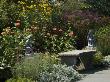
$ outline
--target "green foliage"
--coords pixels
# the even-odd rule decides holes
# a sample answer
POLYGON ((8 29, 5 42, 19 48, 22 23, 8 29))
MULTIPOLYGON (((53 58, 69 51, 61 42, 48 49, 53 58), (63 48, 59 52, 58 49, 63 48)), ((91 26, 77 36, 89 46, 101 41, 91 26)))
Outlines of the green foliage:
POLYGON ((2 32, 2 29, 7 27, 7 26, 11 27, 14 26, 15 21, 18 19, 22 20, 21 21, 21 27, 23 28, 27 27, 31 27, 34 23, 35 26, 35 24, 39 24, 39 25, 48 21, 50 19, 48 19, 51 14, 52 9, 51 6, 47 0, 43 1, 33 0, 29 1, 25 0, 16 0, 18 1, 13 0, 9 1, 11 0, 0 0, 0 15, 1 13, 0 18, 0 32, 2 32))
POLYGON ((41 29, 42 27, 46 25, 44 24, 48 24, 47 23, 50 19, 52 8, 48 1, 48 0, 41 1, 35 0, 30 0, 32 1, 26 0, 22 0, 18 2, 20 10, 20 14, 19 12, 22 21, 23 27, 28 27, 26 28, 33 26, 31 25, 37 26, 35 25, 40 26, 41 29))
POLYGON ((93 8, 92 9, 97 11, 106 15, 110 15, 109 11, 110 13, 110 1, 108 0, 86 0, 86 4, 87 3, 92 6, 89 8, 93 8))
POLYGON ((10 27, 14 26, 14 24, 15 20, 19 18, 19 7, 18 9, 17 4, 13 3, 12 1, 8 2, 7 0, 0 0, 0 34, 2 31, 4 27, 5 29, 8 25, 10 27))
POLYGON ((16 64, 14 67, 13 72, 15 76, 16 78, 16 76, 19 77, 25 77, 30 79, 30 78, 34 80, 37 80, 39 78, 39 74, 43 72, 43 71, 50 70, 52 69, 50 68, 54 65, 52 64, 58 64, 59 62, 59 60, 56 56, 52 55, 44 54, 46 55, 40 54, 36 54, 36 56, 26 58, 22 61, 21 62, 16 64))
POLYGON ((102 64, 103 57, 102 53, 98 51, 98 53, 97 51, 93 58, 93 61, 94 65, 97 65, 95 66, 100 65, 102 64))
POLYGON ((66 82, 75 81, 81 78, 81 77, 78 72, 75 71, 72 67, 68 67, 65 65, 61 65, 60 62, 59 58, 57 58, 57 56, 55 54, 51 55, 47 53, 48 54, 36 54, 36 56, 26 58, 21 62, 15 65, 14 70, 13 69, 15 77, 23 77, 31 79, 36 81, 37 80, 39 82, 66 82))
POLYGON ((109 67, 110 65, 110 55, 104 57, 102 62, 104 66, 109 67))
POLYGON ((23 51, 25 43, 26 37, 25 39, 26 35, 26 32, 24 32, 26 31, 22 32, 18 29, 15 27, 16 28, 12 27, 14 28, 6 27, 8 28, 2 30, 4 31, 0 34, 2 34, 0 37, 0 48, 1 46, 0 51, 0 66, 1 68, 12 67, 18 60, 19 62, 19 60, 23 55, 24 51, 23 51))
POLYGON ((84 8, 88 8, 89 6, 89 5, 84 3, 83 1, 77 0, 65 0, 63 4, 61 5, 61 9, 64 11, 74 12, 74 11, 83 9, 84 8))
POLYGON ((57 53, 63 51, 65 51, 69 49, 74 49, 73 45, 74 43, 74 38, 76 37, 69 37, 68 35, 72 30, 69 29, 72 28, 72 27, 63 21, 62 21, 60 16, 59 15, 58 9, 56 6, 54 10, 52 4, 50 4, 48 0, 42 1, 33 0, 29 1, 25 0, 18 1, 17 3, 14 3, 14 1, 8 3, 8 0, 3 1, 1 0, 0 12, 2 17, 1 18, 1 22, 0 22, 2 26, 1 27, 1 33, 3 29, 8 27, 6 26, 13 27, 15 21, 19 20, 20 22, 19 29, 22 29, 21 32, 26 28, 33 36, 33 40, 36 42, 33 44, 35 48, 35 51, 40 52, 53 52, 57 53), (52 29, 56 28, 58 30, 54 30, 52 29), (53 31, 54 31, 54 35, 53 32, 53 31), (10 5, 12 6, 9 6, 10 5), (3 15, 5 16, 2 16, 3 15), (4 20, 5 19, 7 20, 4 20))
POLYGON ((74 82, 80 79, 81 79, 81 77, 78 72, 71 67, 67 67, 66 65, 62 65, 60 64, 56 65, 54 64, 51 69, 50 71, 43 71, 40 75, 40 77, 38 81, 41 82, 74 82))
POLYGON ((33 39, 35 43, 33 44, 34 46, 35 51, 40 52, 47 52, 54 53, 52 52, 57 53, 63 51, 65 51, 69 49, 74 49, 73 44, 74 46, 75 39, 74 41, 75 37, 74 35, 74 37, 70 37, 68 34, 72 31, 74 30, 70 29, 73 27, 69 26, 71 25, 65 22, 66 21, 61 20, 60 13, 58 12, 59 8, 57 7, 52 7, 54 6, 47 1, 49 0, 43 1, 39 1, 35 0, 29 1, 23 0, 25 1, 19 1, 19 6, 21 10, 19 11, 22 11, 18 14, 20 14, 22 24, 21 27, 25 27, 30 29, 29 30, 31 29, 31 33, 33 34, 33 39))
POLYGON ((78 38, 76 42, 78 44, 75 46, 78 46, 78 48, 81 47, 80 50, 83 47, 87 46, 87 34, 89 29, 97 29, 101 27, 109 24, 110 22, 109 23, 110 19, 109 16, 103 15, 105 14, 109 14, 110 7, 109 9, 110 3, 109 5, 110 1, 106 0, 63 0, 64 2, 62 8, 63 11, 66 11, 62 13, 64 17, 65 20, 67 20, 71 21, 76 30, 75 33, 76 31, 75 35, 76 34, 78 38), (102 12, 103 10, 103 14, 101 14, 97 11, 101 11, 102 12), (109 13, 106 13, 107 12, 109 13))
MULTIPOLYGON (((29 17, 29 19, 28 23, 32 22, 33 21, 32 25, 33 23, 32 27, 37 29, 33 34, 33 40, 35 41, 34 45, 35 49, 35 51, 40 52, 47 52, 54 53, 52 52, 57 53, 63 51, 65 51, 69 49, 74 49, 73 44, 74 46, 74 38, 76 37, 69 37, 68 34, 72 31, 73 31, 71 26, 69 26, 71 25, 62 20, 61 19, 60 13, 58 12, 58 8, 56 7, 53 8, 49 3, 42 4, 40 1, 39 5, 43 5, 41 6, 45 8, 45 5, 49 5, 47 6, 46 7, 50 9, 50 11, 49 9, 50 14, 46 14, 46 13, 40 10, 43 9, 39 6, 37 6, 37 8, 39 11, 38 13, 28 10, 28 11, 31 16, 30 18, 30 16, 27 15, 26 18, 29 17), (31 17, 32 17, 33 17, 32 19, 31 21, 31 17), (35 13, 35 17, 34 15, 35 13), (42 13, 44 14, 41 14, 42 13)), ((37 9, 33 9, 31 10, 35 10, 37 9)), ((26 12, 25 12, 26 14, 28 13, 26 12)), ((27 19, 26 20, 27 22, 27 19)))
POLYGON ((24 78, 17 77, 19 78, 12 78, 6 81, 7 82, 35 82, 30 79, 24 78))
POLYGON ((63 26, 61 25, 53 27, 45 27, 42 29, 38 28, 40 29, 38 30, 37 31, 34 35, 33 34, 35 42, 35 46, 38 52, 47 52, 54 53, 52 52, 57 53, 62 51, 66 51, 70 49, 76 49, 74 48, 75 40, 76 36, 75 36, 73 31, 71 30, 72 28, 70 24, 68 22, 68 25, 66 25, 63 23, 60 23, 65 25, 63 26))
POLYGON ((97 31, 95 35, 96 35, 96 41, 97 39, 96 45, 99 51, 100 51, 104 54, 106 55, 110 54, 110 26, 106 26, 102 28, 101 28, 97 31))

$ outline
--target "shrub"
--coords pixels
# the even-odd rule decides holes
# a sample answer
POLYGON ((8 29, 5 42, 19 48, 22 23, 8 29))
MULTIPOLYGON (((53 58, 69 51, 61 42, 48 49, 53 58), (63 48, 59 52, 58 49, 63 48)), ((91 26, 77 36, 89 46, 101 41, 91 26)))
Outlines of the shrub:
POLYGON ((100 13, 101 14, 110 15, 109 11, 110 13, 110 3, 109 5, 110 1, 106 0, 105 1, 103 0, 97 0, 99 1, 94 0, 90 1, 92 0, 86 0, 85 2, 89 4, 90 5, 90 9, 93 10, 94 10, 100 13))
POLYGON ((15 77, 23 77, 21 78, 27 77, 25 78, 31 79, 36 81, 37 80, 39 82, 68 82, 72 80, 73 81, 80 79, 80 75, 71 67, 67 67, 66 65, 61 65, 60 62, 59 57, 58 59, 55 55, 43 54, 36 54, 36 56, 26 58, 21 62, 17 64, 16 65, 13 70, 15 77))
POLYGON ((78 10, 82 8, 83 5, 84 7, 84 5, 81 1, 73 0, 75 1, 71 0, 67 0, 69 1, 65 1, 61 7, 63 11, 75 12, 73 11, 78 10))
POLYGON ((39 77, 40 72, 47 70, 49 70, 50 68, 50 71, 53 64, 57 64, 59 61, 59 59, 55 56, 51 55, 53 56, 50 56, 46 54, 45 55, 41 54, 36 54, 36 56, 26 58, 22 61, 21 62, 16 64, 13 69, 13 74, 18 77, 25 77, 30 79, 31 77, 34 81, 35 80, 39 77))
MULTIPOLYGON (((35 46, 37 52, 43 52, 58 53, 64 51, 66 51, 72 49, 72 50, 76 48, 74 47, 75 41, 75 39, 76 37, 74 33, 70 23, 67 23, 62 20, 60 20, 61 18, 59 17, 58 19, 60 19, 56 22, 56 23, 55 25, 53 21, 53 23, 48 23, 51 24, 42 28, 40 27, 39 26, 37 32, 33 34, 33 37, 35 42, 34 46, 35 46)), ((55 21, 56 19, 54 19, 54 20, 55 21)), ((54 17, 52 17, 54 18, 56 18, 54 17)), ((57 18, 57 15, 56 17, 57 18)))
POLYGON ((109 67, 110 65, 110 55, 104 57, 102 62, 104 66, 109 67))
POLYGON ((18 60, 19 62, 19 60, 23 55, 24 51, 24 47, 26 39, 25 36, 26 38, 26 32, 24 31, 22 31, 18 29, 15 27, 12 28, 8 27, 2 30, 4 31, 1 33, 0 40, 0 67, 5 68, 14 66, 14 65, 18 60))
POLYGON ((23 78, 17 77, 19 78, 12 78, 6 81, 7 82, 36 82, 31 80, 32 79, 23 78))
POLYGON ((106 27, 101 28, 97 31, 95 35, 96 37, 96 45, 98 50, 102 52, 102 54, 106 54, 106 55, 110 54, 110 26, 106 26, 106 27))
POLYGON ((44 72, 40 73, 40 77, 38 81, 41 82, 74 82, 80 79, 81 79, 81 77, 78 72, 71 67, 67 67, 66 65, 62 65, 60 64, 56 65, 54 64, 51 69, 50 71, 42 71, 44 72))
POLYGON ((33 0, 29 1, 25 0, 23 1, 19 1, 19 6, 21 10, 20 14, 22 25, 21 25, 24 29, 24 27, 28 28, 32 30, 33 38, 33 39, 35 43, 33 45, 35 50, 33 51, 41 52, 46 53, 44 52, 57 53, 63 51, 67 51, 69 49, 75 49, 74 46, 75 38, 74 34, 72 35, 73 28, 72 30, 70 24, 69 24, 62 20, 62 19, 59 12, 60 9, 57 7, 55 7, 51 4, 49 3, 52 2, 47 0, 45 1, 37 1, 33 0), (38 30, 35 30, 36 29, 38 30))
POLYGON ((19 11, 18 4, 16 4, 11 0, 12 1, 6 0, 0 0, 0 15, 1 13, 0 18, 0 34, 2 32, 3 28, 5 28, 9 26, 9 27, 13 27, 14 25, 15 20, 19 18, 19 11))
POLYGON ((98 51, 93 57, 93 62, 95 66, 100 65, 102 65, 103 56, 101 52, 98 51))
POLYGON ((10 77, 11 76, 11 72, 10 70, 6 70, 8 67, 9 69, 15 65, 15 63, 22 59, 22 58, 24 55, 24 47, 26 39, 25 37, 27 36, 25 31, 24 30, 21 32, 22 31, 15 27, 10 28, 12 27, 8 27, 4 29, 3 30, 3 31, 0 36, 0 78, 4 78, 6 79, 10 77))

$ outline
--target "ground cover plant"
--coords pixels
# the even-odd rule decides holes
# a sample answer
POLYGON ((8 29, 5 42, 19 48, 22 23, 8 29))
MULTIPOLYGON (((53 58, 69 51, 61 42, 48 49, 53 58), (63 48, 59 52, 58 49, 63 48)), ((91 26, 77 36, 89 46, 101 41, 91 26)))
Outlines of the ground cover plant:
POLYGON ((25 77, 35 79, 38 77, 40 72, 44 70, 49 70, 49 68, 51 68, 53 64, 58 64, 59 61, 60 60, 55 57, 57 56, 50 56, 46 54, 45 55, 41 54, 40 55, 38 54, 35 55, 37 56, 31 57, 28 58, 28 57, 23 60, 15 65, 14 68, 13 72, 14 71, 13 73, 19 77, 22 76, 20 77, 25 77))
POLYGON ((102 61, 103 65, 106 67, 110 67, 110 55, 106 56, 105 56, 102 61))
POLYGON ((81 79, 81 75, 75 70, 71 67, 67 67, 66 65, 62 65, 60 62, 59 57, 58 59, 56 55, 40 54, 41 55, 37 54, 35 54, 37 55, 29 58, 24 59, 21 63, 16 64, 14 68, 13 67, 13 72, 15 76, 15 77, 19 77, 31 79, 35 81, 42 82, 51 82, 49 81, 54 82, 67 82, 76 81, 80 79, 81 79))
POLYGON ((12 78, 6 81, 7 82, 36 82, 31 80, 32 79, 23 78, 19 78, 21 77, 17 78, 14 78, 16 79, 12 78))

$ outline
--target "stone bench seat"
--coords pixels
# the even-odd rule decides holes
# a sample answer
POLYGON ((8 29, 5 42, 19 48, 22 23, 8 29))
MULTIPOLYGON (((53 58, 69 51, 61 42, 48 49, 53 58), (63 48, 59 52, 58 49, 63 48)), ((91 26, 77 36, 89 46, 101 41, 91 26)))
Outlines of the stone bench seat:
POLYGON ((85 53, 96 52, 96 50, 74 50, 72 51, 71 51, 59 53, 59 56, 79 56, 81 54, 85 53))
POLYGON ((96 50, 74 50, 72 51, 71 51, 59 53, 59 57, 61 58, 61 62, 64 64, 67 64, 69 66, 79 66, 77 67, 81 68, 81 64, 82 66, 83 64, 82 69, 89 69, 93 67, 92 64, 93 66, 93 55, 95 54, 96 50))

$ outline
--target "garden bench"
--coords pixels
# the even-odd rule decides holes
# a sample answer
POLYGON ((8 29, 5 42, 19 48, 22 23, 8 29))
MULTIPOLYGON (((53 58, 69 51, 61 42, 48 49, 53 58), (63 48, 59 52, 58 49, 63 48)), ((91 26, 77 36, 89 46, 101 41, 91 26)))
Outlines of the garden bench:
POLYGON ((95 54, 96 50, 75 50, 71 51, 59 53, 59 57, 61 58, 61 63, 66 64, 69 66, 73 66, 78 67, 75 69, 80 70, 85 69, 89 69, 93 68, 93 55, 95 54))

